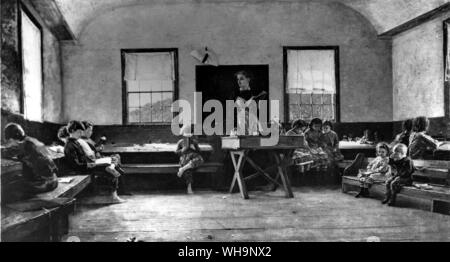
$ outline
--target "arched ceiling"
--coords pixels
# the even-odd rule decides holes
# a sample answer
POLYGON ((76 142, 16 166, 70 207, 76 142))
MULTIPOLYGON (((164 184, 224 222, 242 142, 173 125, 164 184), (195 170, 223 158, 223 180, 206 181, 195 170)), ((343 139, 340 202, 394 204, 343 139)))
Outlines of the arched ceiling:
POLYGON ((172 5, 190 3, 243 3, 258 3, 262 4, 276 1, 279 2, 339 2, 361 13, 372 24, 379 34, 386 32, 406 22, 432 10, 442 5, 450 2, 450 0, 55 0, 73 33, 77 38, 82 32, 84 27, 97 16, 105 12, 118 8, 133 5, 172 5))

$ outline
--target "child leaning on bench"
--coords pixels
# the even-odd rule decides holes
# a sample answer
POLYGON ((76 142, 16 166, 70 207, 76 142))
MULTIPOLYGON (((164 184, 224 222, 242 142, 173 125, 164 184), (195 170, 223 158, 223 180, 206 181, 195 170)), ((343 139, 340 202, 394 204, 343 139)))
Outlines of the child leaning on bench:
POLYGON ((45 145, 36 139, 28 136, 20 125, 15 123, 6 124, 4 131, 5 137, 8 143, 1 151, 2 157, 9 159, 17 158, 23 165, 23 178, 13 185, 12 195, 7 196, 8 200, 21 200, 31 197, 36 194, 48 192, 52 191, 57 188, 58 184, 58 169, 45 145))
POLYGON ((178 141, 176 149, 176 153, 180 156, 180 168, 178 172, 178 177, 182 178, 186 181, 188 194, 193 194, 192 186, 193 180, 193 169, 194 169, 201 165, 204 161, 200 153, 200 149, 198 143, 196 139, 193 135, 191 131, 193 129, 191 125, 184 125, 181 131, 182 139, 178 141))
POLYGON ((391 206, 395 205, 397 195, 401 190, 405 186, 411 186, 413 182, 412 177, 413 172, 414 174, 415 168, 413 162, 407 155, 408 149, 406 145, 402 144, 398 144, 394 147, 389 164, 392 170, 392 177, 386 181, 386 196, 382 203, 391 206))
POLYGON ((379 143, 376 147, 377 156, 374 160, 370 162, 365 170, 359 170, 358 177, 360 180, 360 192, 355 196, 356 198, 363 197, 369 197, 369 189, 373 183, 378 182, 382 182, 386 181, 389 177, 391 169, 389 165, 389 146, 385 143, 379 143))

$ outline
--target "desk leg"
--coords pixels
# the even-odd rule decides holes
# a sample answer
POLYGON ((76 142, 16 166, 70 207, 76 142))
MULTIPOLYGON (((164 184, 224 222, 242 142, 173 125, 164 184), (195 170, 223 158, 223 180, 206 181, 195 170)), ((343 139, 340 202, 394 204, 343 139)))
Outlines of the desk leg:
POLYGON ((246 157, 246 153, 247 152, 243 151, 232 152, 234 151, 230 152, 231 157, 235 171, 233 181, 230 189, 230 193, 232 193, 235 186, 237 180, 241 195, 244 199, 249 199, 248 192, 243 178, 242 171, 245 161, 246 157), (238 160, 236 160, 235 156, 238 156, 238 160))
POLYGON ((287 164, 286 161, 290 154, 285 154, 283 158, 281 157, 282 153, 279 154, 274 152, 274 156, 278 167, 278 172, 277 179, 279 175, 281 178, 284 189, 286 197, 287 198, 294 198, 294 196, 292 190, 290 181, 286 171, 287 167, 286 168, 287 164))

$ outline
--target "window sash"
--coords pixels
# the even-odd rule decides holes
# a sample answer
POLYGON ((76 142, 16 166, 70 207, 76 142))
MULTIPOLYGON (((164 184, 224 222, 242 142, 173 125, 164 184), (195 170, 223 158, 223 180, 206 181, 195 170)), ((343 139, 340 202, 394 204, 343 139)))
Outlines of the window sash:
POLYGON ((127 116, 127 122, 131 124, 165 124, 170 123, 172 119, 171 105, 175 98, 176 79, 175 62, 175 51, 157 52, 147 51, 149 52, 125 53, 124 81, 126 86, 127 116), (134 99, 130 102, 130 95, 133 95, 134 99))
POLYGON ((43 93, 42 62, 42 32, 38 25, 37 26, 25 11, 21 9, 21 40, 22 62, 23 94, 23 109, 24 117, 29 120, 42 122, 43 118, 42 112, 43 98, 42 91, 43 93))

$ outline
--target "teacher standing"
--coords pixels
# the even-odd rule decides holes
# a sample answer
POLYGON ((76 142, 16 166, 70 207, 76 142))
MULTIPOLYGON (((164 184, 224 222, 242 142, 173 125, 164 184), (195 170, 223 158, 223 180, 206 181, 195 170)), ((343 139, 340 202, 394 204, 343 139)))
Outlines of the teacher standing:
POLYGON ((259 94, 255 94, 251 87, 252 77, 248 72, 244 71, 238 71, 235 75, 237 82, 239 86, 239 91, 236 97, 235 102, 237 106, 237 124, 238 130, 245 130, 245 135, 259 135, 258 127, 260 126, 256 112, 250 112, 250 104, 253 102, 258 103, 258 100, 266 96, 268 94, 264 91, 259 94), (245 114, 242 113, 245 111, 245 114))

